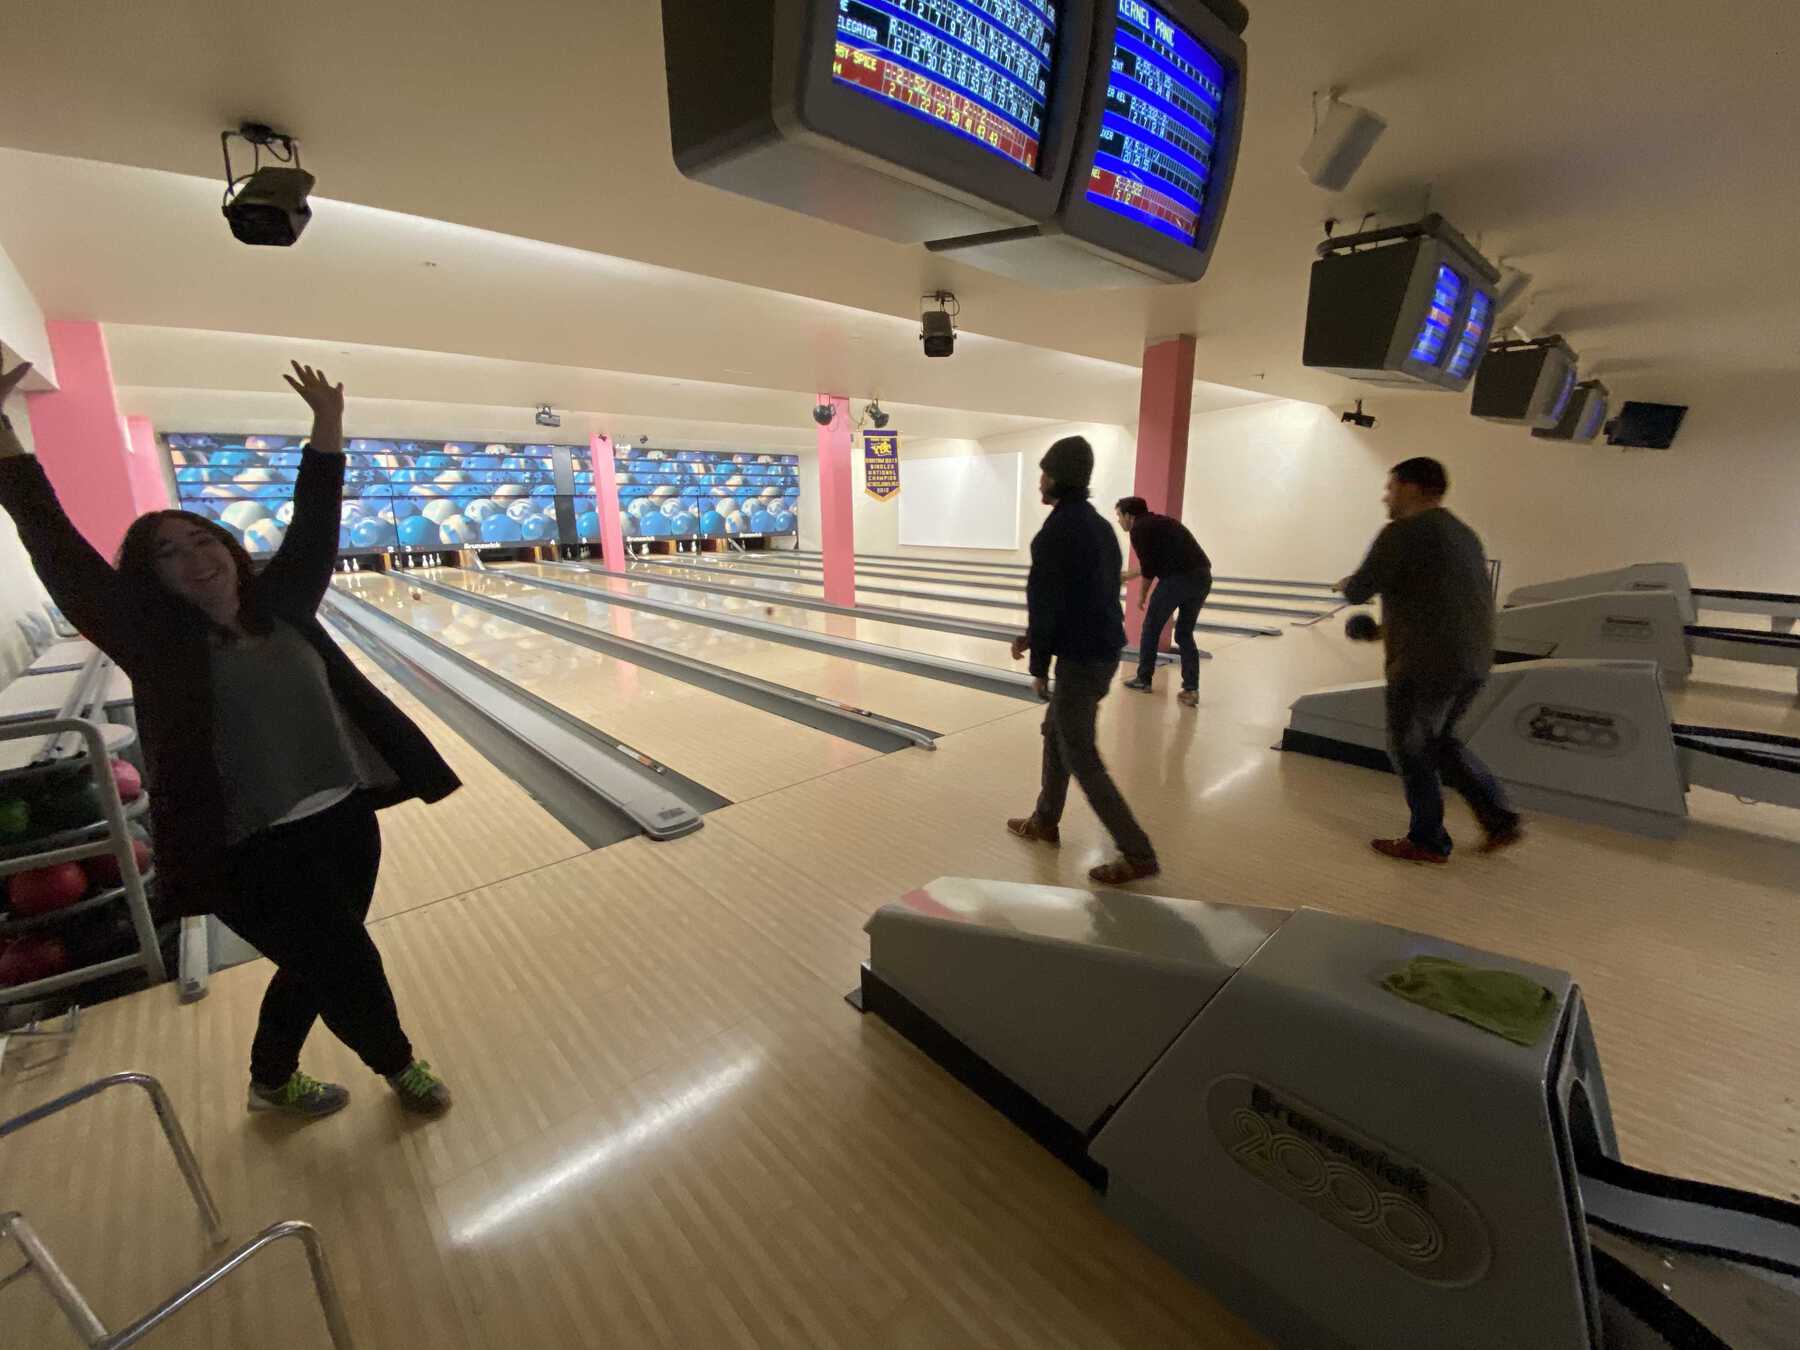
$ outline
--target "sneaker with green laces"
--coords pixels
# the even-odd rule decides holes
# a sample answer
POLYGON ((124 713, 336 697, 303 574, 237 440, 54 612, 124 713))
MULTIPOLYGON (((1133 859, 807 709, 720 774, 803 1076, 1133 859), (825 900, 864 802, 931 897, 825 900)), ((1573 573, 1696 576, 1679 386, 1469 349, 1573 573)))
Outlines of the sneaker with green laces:
POLYGON ((399 1097, 401 1105, 408 1111, 430 1115, 440 1114, 450 1107, 453 1098, 446 1084, 433 1073, 428 1062, 415 1059, 404 1071, 387 1076, 387 1080, 399 1097))
POLYGON ((278 1088, 265 1088, 252 1081, 248 1094, 247 1108, 251 1113, 274 1112, 310 1119, 323 1117, 334 1113, 348 1104, 350 1097, 349 1090, 341 1085, 323 1082, 297 1070, 278 1088))

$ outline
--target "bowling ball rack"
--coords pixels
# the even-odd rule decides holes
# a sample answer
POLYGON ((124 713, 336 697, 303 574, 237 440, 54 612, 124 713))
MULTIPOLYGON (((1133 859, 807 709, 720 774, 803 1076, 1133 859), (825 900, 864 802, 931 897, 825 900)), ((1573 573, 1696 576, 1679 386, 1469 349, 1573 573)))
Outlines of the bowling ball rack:
POLYGON ((68 717, 54 717, 0 726, 0 741, 43 741, 43 747, 27 764, 0 771, 0 798, 23 798, 29 807, 36 793, 68 793, 85 778, 97 811, 94 819, 0 844, 0 879, 65 862, 79 863, 111 853, 118 865, 122 884, 102 887, 69 905, 35 916, 0 915, 0 947, 17 939, 59 930, 85 919, 91 923, 119 902, 125 905, 135 946, 131 951, 0 988, 0 1007, 36 1001, 108 978, 141 972, 152 984, 168 978, 146 891, 155 870, 137 868, 132 827, 149 813, 150 796, 146 791, 127 803, 120 798, 111 768, 111 758, 136 740, 131 728, 68 717))

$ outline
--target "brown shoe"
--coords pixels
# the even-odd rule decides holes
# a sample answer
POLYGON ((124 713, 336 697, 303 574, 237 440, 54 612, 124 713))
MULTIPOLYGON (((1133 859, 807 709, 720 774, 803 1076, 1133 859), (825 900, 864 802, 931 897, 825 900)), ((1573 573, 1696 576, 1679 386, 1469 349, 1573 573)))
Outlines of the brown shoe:
POLYGON ((1507 828, 1488 834, 1484 842, 1478 846, 1477 852, 1486 855, 1490 855, 1522 842, 1525 837, 1525 833, 1520 825, 1515 824, 1507 828))
POLYGON ((1438 853, 1422 848, 1409 839, 1404 837, 1392 839, 1376 839, 1371 841, 1371 847, 1379 853, 1399 860, 1442 865, 1448 861, 1448 855, 1438 853))
POLYGON ((1107 885, 1117 885, 1157 876, 1160 872, 1160 864, 1154 861, 1146 862, 1136 862, 1122 858, 1092 868, 1088 875, 1092 881, 1107 885))
POLYGON ((1056 846, 1060 846, 1060 832, 1058 827, 1042 825, 1034 815, 1023 818, 1009 819, 1006 826, 1010 833, 1022 839, 1034 842, 1041 842, 1056 846))
POLYGON ((1197 690, 1184 690, 1180 691, 1177 697, 1180 704, 1185 707, 1194 708, 1198 707, 1198 695, 1197 690))

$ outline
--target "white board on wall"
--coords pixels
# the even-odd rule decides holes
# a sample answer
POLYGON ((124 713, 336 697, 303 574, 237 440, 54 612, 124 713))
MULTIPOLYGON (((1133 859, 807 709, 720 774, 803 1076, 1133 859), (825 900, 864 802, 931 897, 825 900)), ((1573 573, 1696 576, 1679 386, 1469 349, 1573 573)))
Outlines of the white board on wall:
POLYGON ((907 546, 1016 550, 1019 545, 1020 484, 1023 454, 1012 453, 903 460, 901 468, 902 490, 899 496, 898 543, 907 546))

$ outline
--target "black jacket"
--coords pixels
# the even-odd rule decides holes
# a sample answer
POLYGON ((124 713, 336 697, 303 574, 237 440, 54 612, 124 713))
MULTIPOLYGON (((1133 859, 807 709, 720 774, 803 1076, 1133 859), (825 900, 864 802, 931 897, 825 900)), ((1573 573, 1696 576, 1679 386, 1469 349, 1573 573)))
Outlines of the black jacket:
POLYGON ((1492 665, 1495 639, 1495 604, 1483 543, 1471 528, 1441 506, 1386 525, 1358 570, 1345 582, 1344 595, 1351 604, 1362 604, 1380 595, 1388 680, 1408 680, 1448 689, 1486 678, 1492 665))
POLYGON ((1115 530, 1084 497, 1064 497, 1056 505, 1031 544, 1032 563, 1028 581, 1030 672, 1035 677, 1047 677, 1054 657, 1089 663, 1117 662, 1126 642, 1120 596, 1122 555, 1115 530))
MULTIPOLYGON (((211 645, 205 628, 157 588, 147 595, 119 575, 71 525, 35 457, 0 457, 0 504, 11 514, 40 579, 72 624, 121 667, 132 680, 155 834, 159 913, 185 915, 207 913, 215 907, 224 850, 224 792, 212 745, 211 645)), ((378 807, 413 798, 440 801, 461 783, 419 728, 371 683, 327 635, 315 616, 333 576, 345 457, 308 451, 303 457, 294 492, 294 514, 280 550, 253 582, 260 609, 291 624, 322 656, 332 692, 345 712, 397 774, 400 783, 377 798, 378 807)))

